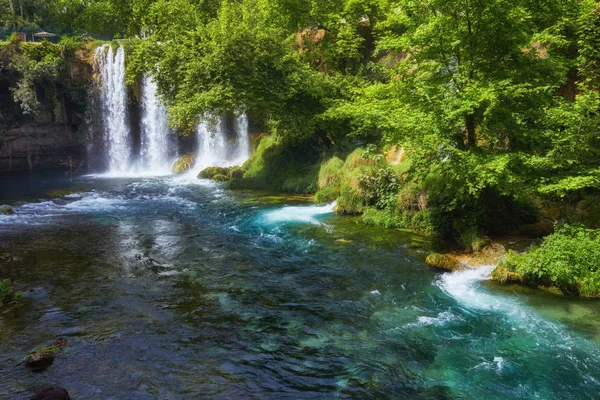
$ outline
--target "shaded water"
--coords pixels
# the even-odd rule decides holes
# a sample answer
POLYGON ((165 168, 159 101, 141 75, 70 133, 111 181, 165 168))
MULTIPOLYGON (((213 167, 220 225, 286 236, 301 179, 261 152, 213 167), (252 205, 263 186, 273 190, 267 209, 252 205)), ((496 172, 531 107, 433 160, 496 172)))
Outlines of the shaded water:
MULTIPOLYGON (((490 268, 445 275, 428 268, 422 261, 424 238, 399 231, 365 227, 353 219, 334 216, 329 207, 295 201, 295 205, 250 193, 229 192, 217 184, 180 178, 112 179, 86 177, 74 183, 71 194, 49 191, 65 182, 49 178, 2 195, 17 208, 16 216, 0 216, 0 256, 13 242, 17 253, 16 272, 18 288, 26 292, 22 306, 0 309, 0 398, 26 399, 34 389, 50 383, 66 387, 75 399, 181 399, 185 398, 250 399, 386 399, 415 398, 419 399, 596 398, 600 388, 599 327, 597 302, 550 298, 544 295, 498 288, 484 281, 490 268), (35 374, 15 365, 29 349, 57 337, 66 337, 70 343, 47 371, 35 374)), ((1 265, 0 277, 7 276, 7 266, 1 265)))

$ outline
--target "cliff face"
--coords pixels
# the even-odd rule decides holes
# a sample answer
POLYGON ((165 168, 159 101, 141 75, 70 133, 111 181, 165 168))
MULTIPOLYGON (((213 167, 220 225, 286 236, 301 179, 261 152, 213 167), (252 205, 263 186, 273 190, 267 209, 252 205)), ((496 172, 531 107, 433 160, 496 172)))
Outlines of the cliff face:
POLYGON ((74 128, 64 124, 50 123, 41 123, 33 121, 22 123, 6 131, 2 136, 0 143, 0 172, 65 167, 60 164, 71 160, 78 165, 84 161, 85 153, 85 148, 77 139, 74 128))
POLYGON ((38 45, 0 42, 0 172, 55 168, 66 168, 61 164, 70 162, 78 166, 85 162, 85 148, 82 125, 88 105, 88 92, 91 87, 92 64, 88 50, 68 53, 65 49, 52 45, 38 45), (22 103, 26 98, 36 105, 33 111, 25 112, 22 103), (46 60, 52 55, 55 61, 47 67, 49 72, 44 71, 46 60), (19 96, 15 96, 15 91, 20 91, 19 96))

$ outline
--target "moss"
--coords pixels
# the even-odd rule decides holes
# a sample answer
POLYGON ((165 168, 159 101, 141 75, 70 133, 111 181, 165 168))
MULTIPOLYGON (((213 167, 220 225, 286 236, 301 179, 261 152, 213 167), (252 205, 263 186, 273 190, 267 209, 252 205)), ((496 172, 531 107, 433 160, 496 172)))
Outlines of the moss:
POLYGON ((198 174, 198 178, 201 179, 212 179, 216 180, 215 176, 219 175, 223 176, 228 177, 230 173, 230 168, 213 166, 214 167, 208 167, 204 169, 198 174))
POLYGON ((432 253, 426 257, 426 263, 437 268, 442 269, 449 271, 460 271, 464 269, 461 263, 453 257, 446 254, 432 253))
POLYGON ((515 272, 509 270, 506 266, 501 264, 495 268, 492 272, 492 278, 493 280, 503 284, 508 283, 523 283, 523 276, 515 272))
POLYGON ((309 140, 302 142, 287 141, 275 135, 266 135, 261 137, 255 152, 243 166, 244 173, 242 178, 232 180, 229 188, 240 189, 266 189, 303 194, 314 193, 318 188, 318 162, 319 151, 315 151, 315 144, 309 140))
POLYGON ((187 171, 192 168, 195 162, 195 156, 191 153, 187 153, 179 158, 173 163, 172 168, 172 172, 175 174, 180 174, 187 171))
POLYGON ((212 180, 219 182, 228 182, 230 179, 229 175, 217 174, 212 177, 212 180))
POLYGON ((65 189, 58 189, 52 190, 47 192, 48 196, 53 197, 62 197, 73 194, 79 193, 83 193, 85 191, 81 190, 75 190, 67 188, 65 189))
POLYGON ((9 206, 0 206, 0 215, 12 215, 15 213, 13 208, 9 206))
POLYGON ((232 167, 229 173, 229 175, 230 179, 234 180, 235 179, 242 179, 244 176, 244 169, 238 166, 234 166, 236 167, 232 167))

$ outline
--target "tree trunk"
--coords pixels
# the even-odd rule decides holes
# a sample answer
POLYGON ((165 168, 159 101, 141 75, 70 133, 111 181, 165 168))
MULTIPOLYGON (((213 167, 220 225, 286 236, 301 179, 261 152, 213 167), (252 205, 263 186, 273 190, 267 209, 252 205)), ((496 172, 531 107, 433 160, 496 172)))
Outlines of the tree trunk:
POLYGON ((323 143, 328 149, 332 147, 333 146, 333 142, 331 140, 327 135, 326 132, 319 128, 318 128, 316 129, 315 130, 315 134, 320 138, 323 143))
POLYGON ((12 0, 8 0, 9 4, 9 5, 13 19, 13 28, 15 32, 17 30, 16 15, 13 2, 12 0))

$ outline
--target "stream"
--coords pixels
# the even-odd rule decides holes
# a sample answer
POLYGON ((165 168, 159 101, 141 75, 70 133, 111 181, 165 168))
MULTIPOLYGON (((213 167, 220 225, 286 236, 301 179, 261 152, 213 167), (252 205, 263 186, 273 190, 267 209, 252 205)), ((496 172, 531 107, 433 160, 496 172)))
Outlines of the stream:
MULTIPOLYGON (((445 274, 423 263, 429 245, 426 238, 412 233, 366 226, 354 218, 334 215, 332 205, 312 205, 310 199, 228 190, 219 184, 186 176, 130 177, 82 176, 71 183, 62 176, 40 173, 0 176, 0 203, 14 206, 16 213, 11 216, 0 215, 0 255, 8 253, 14 244, 16 287, 25 294, 21 305, 0 308, 0 399, 28 399, 37 388, 54 383, 66 388, 74 399, 403 399, 594 399, 600 394, 600 305, 597 301, 563 298, 514 287, 500 287, 487 280, 492 267, 445 274), (16 365, 32 348, 59 337, 69 340, 51 367, 40 373, 16 365)), ((9 266, 0 263, 0 279, 9 277, 9 266)))

